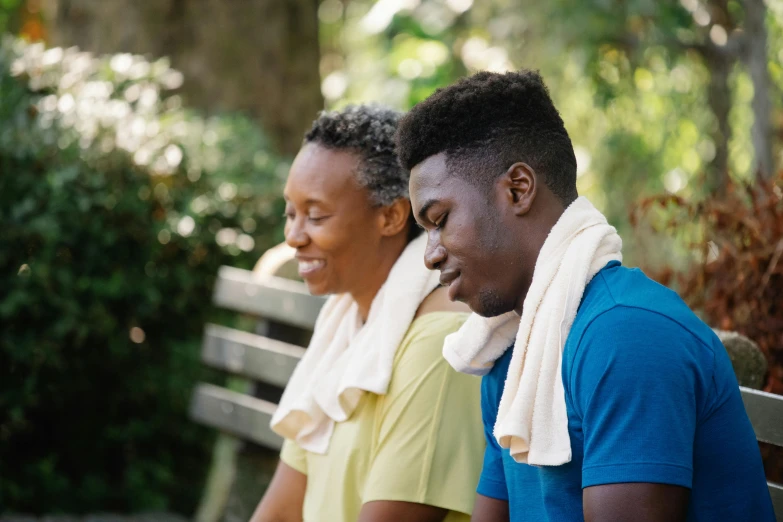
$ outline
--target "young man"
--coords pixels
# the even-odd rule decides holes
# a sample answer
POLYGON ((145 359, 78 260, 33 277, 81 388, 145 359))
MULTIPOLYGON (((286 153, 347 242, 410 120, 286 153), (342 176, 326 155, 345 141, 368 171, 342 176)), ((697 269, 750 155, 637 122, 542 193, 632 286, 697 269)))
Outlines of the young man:
POLYGON ((510 338, 513 348, 466 362, 462 370, 482 372, 482 406, 487 446, 473 521, 484 521, 775 522, 757 444, 727 354, 711 330, 672 292, 647 278, 642 272, 621 267, 617 233, 576 190, 576 162, 569 136, 540 76, 533 71, 506 74, 480 73, 439 91, 413 109, 402 121, 396 135, 401 164, 411 170, 410 193, 414 215, 429 235, 425 262, 432 271, 438 269, 452 299, 466 302, 485 324, 487 339, 499 336, 489 328, 512 311, 520 315, 510 338), (571 257, 583 275, 559 280, 559 273, 569 273, 571 257), (556 379, 547 385, 547 369, 556 368, 556 379), (530 413, 529 418, 513 418, 516 411, 530 413), (580 244, 594 230, 601 235, 580 244), (538 370, 530 386, 530 368, 538 370), (587 254, 579 245, 593 245, 587 254))

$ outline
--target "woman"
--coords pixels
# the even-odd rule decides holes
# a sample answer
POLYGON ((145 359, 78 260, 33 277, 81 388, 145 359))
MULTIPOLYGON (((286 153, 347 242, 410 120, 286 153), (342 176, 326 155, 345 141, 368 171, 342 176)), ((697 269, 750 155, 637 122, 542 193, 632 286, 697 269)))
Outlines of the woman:
POLYGON ((441 356, 444 337, 457 330, 466 317, 466 308, 449 302, 435 272, 428 272, 422 262, 426 241, 412 219, 408 195, 408 172, 401 168, 394 153, 393 137, 400 114, 384 108, 359 106, 318 116, 291 168, 285 189, 286 209, 286 242, 298 252, 299 272, 314 295, 332 294, 320 313, 308 351, 294 373, 272 421, 272 428, 286 438, 277 470, 251 522, 295 522, 469 521, 485 443, 481 426, 479 380, 453 371, 441 356))

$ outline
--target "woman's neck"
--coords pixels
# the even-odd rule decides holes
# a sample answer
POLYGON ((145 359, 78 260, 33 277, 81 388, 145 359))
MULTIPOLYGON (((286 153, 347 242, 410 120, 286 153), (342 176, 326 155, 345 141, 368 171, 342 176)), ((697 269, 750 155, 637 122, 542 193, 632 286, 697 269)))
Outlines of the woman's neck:
POLYGON ((363 323, 367 320, 372 303, 380 289, 387 279, 392 268, 404 250, 407 245, 407 239, 403 233, 398 237, 390 238, 383 244, 379 250, 377 269, 372 271, 365 280, 357 284, 357 289, 351 292, 351 295, 358 305, 359 313, 363 323))

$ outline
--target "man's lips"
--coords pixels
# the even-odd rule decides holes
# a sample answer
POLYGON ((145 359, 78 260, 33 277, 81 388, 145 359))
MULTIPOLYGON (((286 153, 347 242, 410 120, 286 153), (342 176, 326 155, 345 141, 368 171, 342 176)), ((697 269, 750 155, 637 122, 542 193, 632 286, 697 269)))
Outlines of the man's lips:
POLYGON ((441 272, 440 279, 440 284, 444 286, 450 286, 453 281, 459 277, 459 272, 455 270, 448 270, 441 272))

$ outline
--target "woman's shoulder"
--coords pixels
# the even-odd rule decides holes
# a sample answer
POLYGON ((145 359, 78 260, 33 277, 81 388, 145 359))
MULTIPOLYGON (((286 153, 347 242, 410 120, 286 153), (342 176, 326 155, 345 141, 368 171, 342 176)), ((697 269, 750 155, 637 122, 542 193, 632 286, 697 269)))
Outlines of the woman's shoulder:
POLYGON ((448 288, 439 286, 429 294, 422 302, 416 312, 415 319, 434 312, 453 312, 470 313, 470 309, 465 304, 458 302, 452 302, 448 297, 448 288))
POLYGON ((410 365, 420 368, 428 367, 433 364, 440 365, 447 364, 442 355, 442 349, 445 338, 458 330, 464 323, 469 315, 463 312, 447 311, 433 311, 418 317, 411 324, 398 350, 396 357, 395 371, 399 369, 400 365, 406 367, 410 365))

